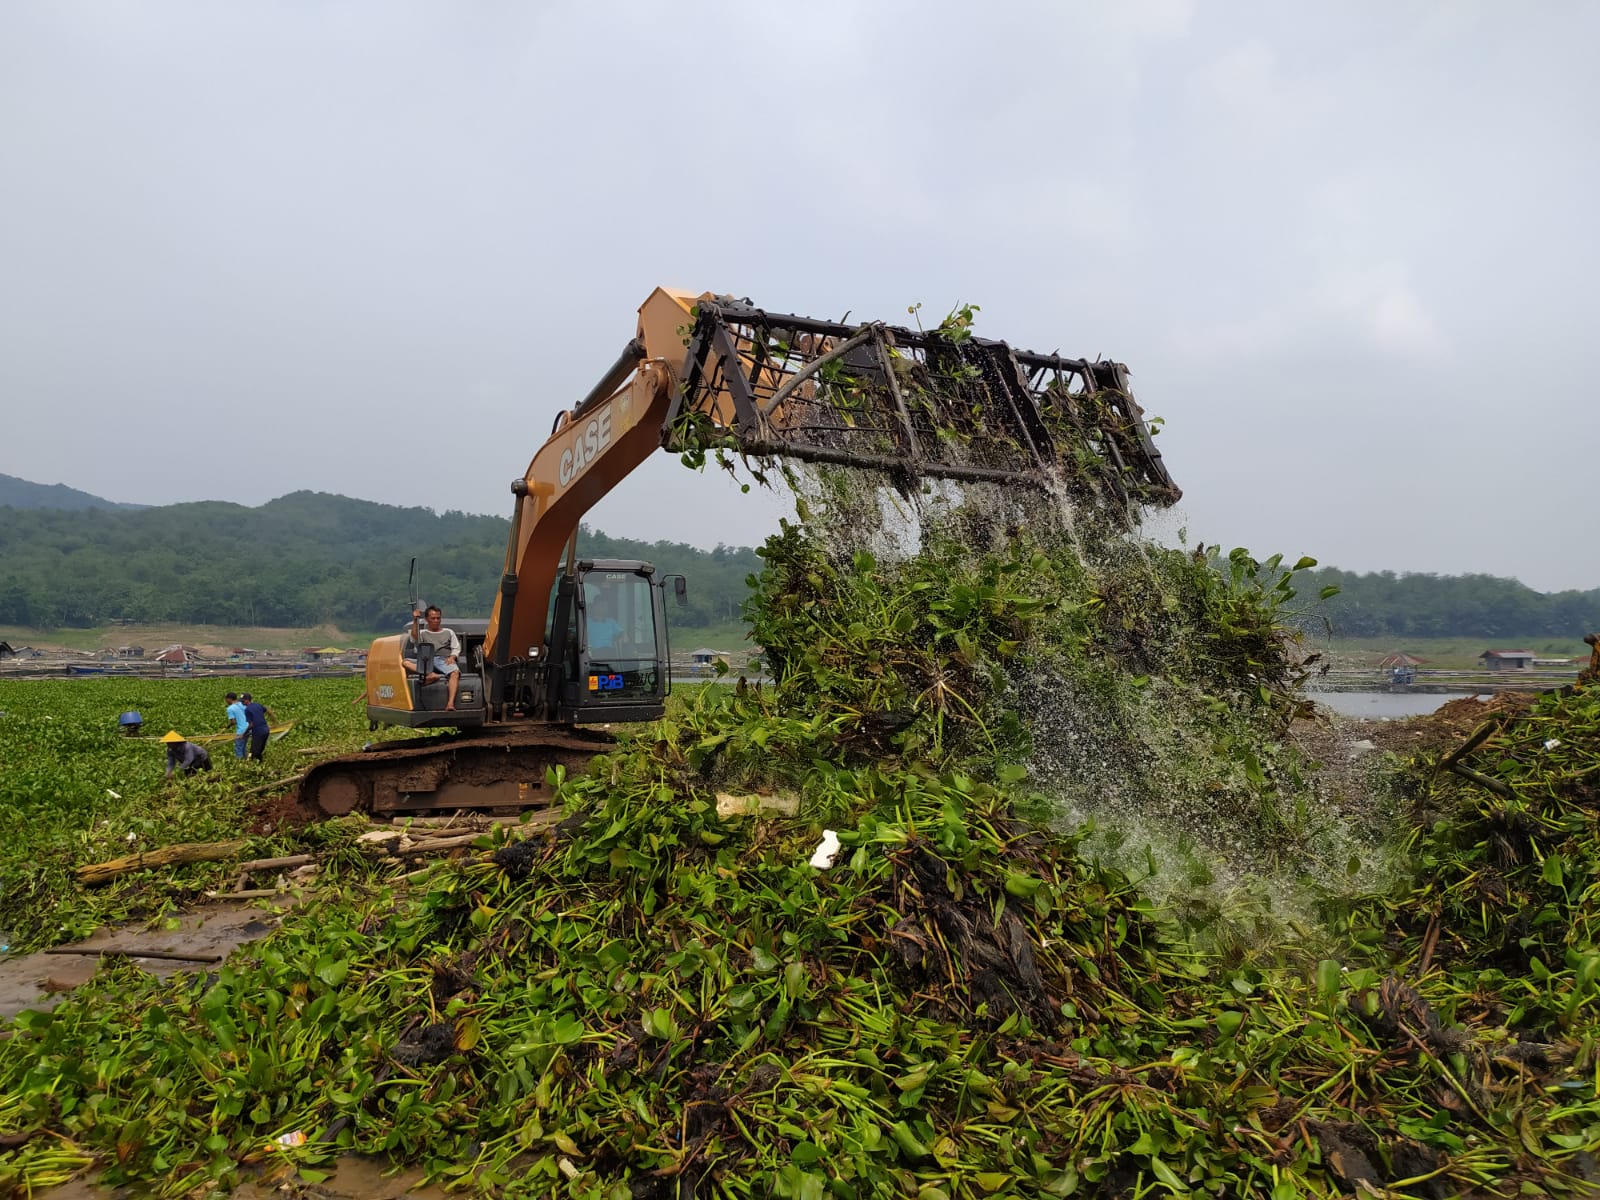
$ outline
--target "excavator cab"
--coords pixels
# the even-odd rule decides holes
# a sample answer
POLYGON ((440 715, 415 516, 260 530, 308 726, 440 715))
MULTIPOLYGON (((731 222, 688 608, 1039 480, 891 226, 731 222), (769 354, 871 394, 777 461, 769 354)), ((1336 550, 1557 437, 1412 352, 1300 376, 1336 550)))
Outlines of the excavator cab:
POLYGON ((549 708, 558 721, 576 723, 634 722, 660 718, 671 683, 663 584, 650 564, 626 560, 583 560, 571 574, 563 573, 556 582, 551 625, 547 639, 549 708))

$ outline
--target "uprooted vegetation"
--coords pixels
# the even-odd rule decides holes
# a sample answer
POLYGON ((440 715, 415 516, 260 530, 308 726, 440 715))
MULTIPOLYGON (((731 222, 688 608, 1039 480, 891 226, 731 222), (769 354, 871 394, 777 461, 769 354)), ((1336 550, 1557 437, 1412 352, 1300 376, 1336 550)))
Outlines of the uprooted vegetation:
POLYGON ((47 1016, 26 1016, 0 1050, 0 1184, 35 1187, 96 1164, 108 1180, 186 1196, 282 1158, 314 1182, 316 1165, 348 1149, 426 1165, 436 1176, 505 1196, 1248 1196, 1585 1194, 1600 1136, 1594 1081, 1595 775, 1600 709, 1584 691, 1546 699, 1460 761, 1473 774, 1403 776, 1391 813, 1331 789, 1283 736, 1298 711, 1295 649, 1276 629, 1295 577, 1277 562, 1156 548, 1115 529, 1069 529, 1013 499, 931 506, 918 515, 916 553, 898 557, 830 484, 767 547, 749 616, 771 680, 701 689, 670 718, 559 786, 571 818, 548 836, 519 842, 500 835, 405 887, 351 871, 279 933, 210 976, 158 982, 123 974, 47 1016), (1294 882, 1312 929, 1261 902, 1244 914, 1195 902, 1201 870, 1294 882), (793 795, 799 814, 719 819, 718 792, 793 795), (843 844, 831 868, 807 863, 826 828, 843 844))

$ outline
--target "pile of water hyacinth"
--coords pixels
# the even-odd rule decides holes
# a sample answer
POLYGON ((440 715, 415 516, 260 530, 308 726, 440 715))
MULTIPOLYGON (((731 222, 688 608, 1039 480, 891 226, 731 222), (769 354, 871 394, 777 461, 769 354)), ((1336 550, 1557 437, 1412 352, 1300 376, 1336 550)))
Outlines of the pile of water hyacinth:
POLYGON ((1394 764, 1385 803, 1359 810, 1294 743, 1296 655, 1276 623, 1296 595, 1282 563, 1137 544, 1126 533, 1061 529, 999 503, 926 515, 912 554, 887 555, 813 510, 768 542, 748 613, 769 679, 700 689, 663 721, 559 786, 569 818, 546 837, 498 833, 422 878, 391 882, 352 862, 278 933, 209 974, 157 982, 126 971, 47 1015, 24 1015, 0 1051, 0 1186, 26 1191, 93 1167, 106 1180, 177 1197, 292 1167, 305 1180, 348 1151, 416 1165, 470 1190, 511 1197, 1217 1196, 1221 1197, 1593 1195, 1600 1135, 1595 1046, 1600 690, 1551 696, 1489 731, 1447 770, 1394 764), (1183 872, 1207 862, 1295 882, 1303 909, 1198 916, 1171 903, 1161 855, 1095 854, 1113 820, 1141 815, 1151 828, 1183 820, 1183 872), (841 844, 830 865, 811 865, 828 829, 841 844))

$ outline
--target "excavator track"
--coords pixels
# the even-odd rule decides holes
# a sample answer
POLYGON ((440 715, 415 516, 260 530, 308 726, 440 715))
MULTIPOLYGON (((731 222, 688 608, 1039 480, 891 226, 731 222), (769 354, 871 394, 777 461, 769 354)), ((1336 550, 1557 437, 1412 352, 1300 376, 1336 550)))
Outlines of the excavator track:
POLYGON ((548 768, 560 765, 570 774, 584 770, 591 759, 616 745, 610 734, 581 729, 496 726, 461 734, 378 743, 363 751, 322 762, 310 769, 300 783, 300 804, 332 818, 354 812, 381 814, 412 814, 464 810, 514 811, 549 806, 554 796, 546 781, 548 768))

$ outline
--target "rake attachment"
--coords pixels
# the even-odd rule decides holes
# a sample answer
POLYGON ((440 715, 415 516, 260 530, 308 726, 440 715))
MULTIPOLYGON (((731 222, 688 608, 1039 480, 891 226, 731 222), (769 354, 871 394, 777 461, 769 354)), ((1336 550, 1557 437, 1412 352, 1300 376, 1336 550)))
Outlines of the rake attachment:
POLYGON ((886 472, 903 490, 925 478, 1065 487, 1070 494, 1123 508, 1173 505, 1182 495, 1163 465, 1121 364, 1030 353, 956 329, 914 330, 875 322, 853 325, 764 311, 743 300, 697 299, 679 393, 667 423, 669 448, 722 446, 756 458, 781 457, 886 472))

